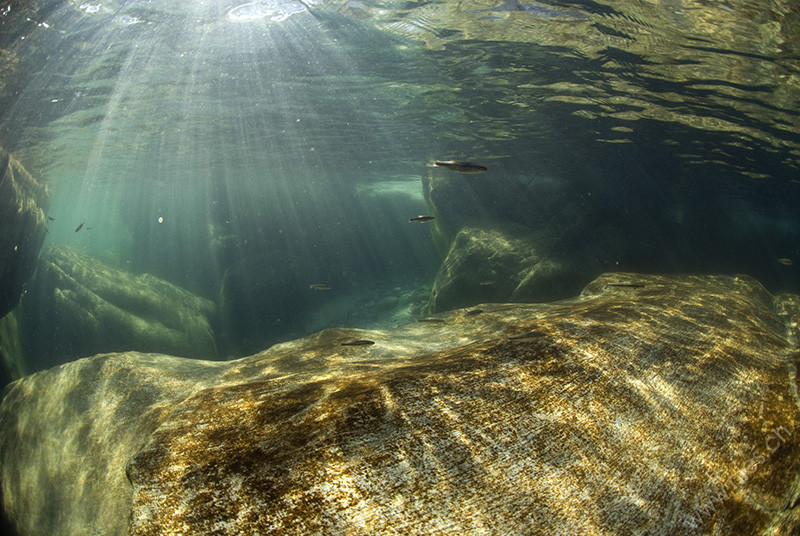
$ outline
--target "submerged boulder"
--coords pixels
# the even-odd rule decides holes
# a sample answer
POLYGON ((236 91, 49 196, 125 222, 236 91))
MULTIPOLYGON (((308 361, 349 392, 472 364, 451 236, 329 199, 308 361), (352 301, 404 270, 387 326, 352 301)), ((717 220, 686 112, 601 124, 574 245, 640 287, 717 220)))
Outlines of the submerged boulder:
POLYGON ((422 189, 428 212, 437 218, 431 225, 434 242, 442 253, 446 253, 459 232, 465 228, 494 228, 498 225, 513 225, 526 228, 530 232, 535 231, 558 242, 556 249, 564 250, 564 246, 575 242, 577 235, 585 235, 586 223, 585 219, 589 209, 578 184, 553 177, 522 174, 520 170, 505 169, 501 166, 491 165, 489 173, 478 175, 463 175, 432 166, 422 178, 422 189))
POLYGON ((28 376, 11 384, 0 407, 0 478, 4 510, 21 534, 193 535, 292 534, 612 535, 619 534, 788 536, 800 532, 800 520, 792 510, 800 499, 800 410, 796 393, 797 342, 800 301, 796 296, 773 297, 749 277, 665 277, 619 273, 599 277, 575 299, 549 304, 482 305, 479 310, 456 310, 439 316, 442 322, 413 324, 390 331, 327 330, 236 361, 220 363, 130 353, 95 356, 28 376), (375 344, 342 345, 358 338, 375 344))
POLYGON ((429 301, 429 309, 434 312, 472 305, 483 302, 507 302, 548 301, 574 295, 590 278, 568 268, 565 260, 555 260, 537 250, 535 243, 526 235, 519 236, 495 229, 465 228, 458 233, 436 276, 429 301))
POLYGON ((47 186, 40 183, 4 150, 0 149, 0 318, 17 306, 22 291, 23 285, 33 274, 39 252, 45 237, 47 218, 45 211, 49 203, 50 192, 47 186))
POLYGON ((131 350, 169 353, 174 355, 201 358, 217 358, 217 353, 213 329, 216 307, 214 303, 149 274, 133 275, 62 245, 52 244, 42 254, 35 276, 28 285, 29 290, 22 303, 23 323, 23 339, 34 370, 45 368, 73 359, 102 352, 131 350))
POLYGON ((23 377, 27 371, 24 360, 19 333, 19 325, 16 314, 12 311, 0 319, 0 387, 4 386, 12 381, 23 377))

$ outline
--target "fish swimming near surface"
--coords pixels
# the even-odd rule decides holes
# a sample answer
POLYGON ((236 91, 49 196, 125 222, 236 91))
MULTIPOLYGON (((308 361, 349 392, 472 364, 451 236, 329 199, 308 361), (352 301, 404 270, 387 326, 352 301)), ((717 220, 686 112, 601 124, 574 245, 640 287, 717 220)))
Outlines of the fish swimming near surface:
POLYGON ((409 222, 413 222, 422 223, 428 222, 433 220, 436 218, 433 216, 418 215, 420 216, 413 217, 409 219, 409 222))
POLYGON ((455 172, 467 174, 478 174, 486 172, 488 168, 481 164, 465 161, 453 160, 445 161, 438 160, 434 161, 434 166, 443 167, 455 172))
POLYGON ((76 234, 78 232, 84 227, 85 223, 86 222, 82 222, 75 230, 76 234))
POLYGON ((359 339, 350 341, 346 342, 340 344, 343 346, 367 346, 375 344, 375 342, 371 340, 365 339, 359 339))
POLYGON ((331 290, 332 287, 328 285, 324 284, 310 284, 309 287, 311 289, 324 291, 331 290))
POLYGON ((779 263, 787 266, 791 266, 793 263, 791 259, 787 258, 780 258, 776 260, 779 263))

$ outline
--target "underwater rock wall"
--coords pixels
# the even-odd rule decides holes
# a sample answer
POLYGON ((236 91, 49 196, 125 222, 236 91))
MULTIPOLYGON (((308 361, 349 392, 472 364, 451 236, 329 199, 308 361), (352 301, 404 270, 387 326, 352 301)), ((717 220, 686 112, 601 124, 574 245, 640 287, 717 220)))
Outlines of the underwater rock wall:
POLYGON ((491 168, 485 175, 467 176, 432 167, 422 178, 423 194, 429 213, 437 219, 431 223, 432 238, 443 257, 429 300, 429 309, 435 312, 486 301, 494 302, 547 301, 573 296, 599 273, 608 270, 604 259, 615 253, 607 243, 600 247, 596 228, 588 232, 587 218, 591 213, 578 186, 567 181, 544 177, 528 178, 514 177, 507 170, 491 168))
POLYGON ((209 300, 194 295, 170 283, 149 274, 134 275, 77 252, 64 245, 52 244, 43 252, 35 275, 28 285, 28 292, 21 305, 25 349, 31 370, 40 370, 74 359, 101 352, 126 351, 160 352, 204 359, 218 358, 213 328, 217 306, 209 300))
POLYGON ((50 192, 47 186, 40 183, 29 173, 7 152, 0 148, 0 317, 4 316, 16 306, 21 295, 23 284, 33 275, 38 254, 45 237, 47 219, 46 212, 50 198, 50 192))
POLYGON ((21 378, 27 373, 27 369, 24 359, 19 333, 19 323, 16 315, 13 311, 0 318, 0 386, 4 386, 14 380, 21 378))
POLYGON ((566 268, 561 262, 548 258, 538 251, 534 243, 526 237, 494 229, 483 229, 467 227, 458 232, 435 278, 428 306, 431 311, 438 312, 459 307, 466 307, 476 303, 513 301, 517 302, 544 301, 559 299, 576 293, 591 277, 566 268))
POLYGON ((800 297, 771 295, 749 277, 669 277, 616 273, 597 278, 578 298, 550 304, 496 304, 438 315, 441 322, 413 324, 390 331, 327 330, 239 360, 221 363, 130 353, 95 356, 28 376, 12 384, 0 406, 0 476, 4 510, 23 536, 62 534, 154 535, 159 534, 406 534, 558 534, 788 535, 800 532, 800 522, 792 509, 800 499, 800 413, 796 388, 797 343, 800 297))

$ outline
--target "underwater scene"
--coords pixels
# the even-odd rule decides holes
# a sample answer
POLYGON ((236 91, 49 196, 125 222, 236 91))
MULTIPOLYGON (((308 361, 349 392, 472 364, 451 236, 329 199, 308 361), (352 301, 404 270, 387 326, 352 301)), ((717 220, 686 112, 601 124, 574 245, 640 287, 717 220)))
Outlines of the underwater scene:
POLYGON ((0 0, 0 534, 23 536, 289 535, 800 536, 800 77, 800 4, 790 0, 328 0, 0 0))

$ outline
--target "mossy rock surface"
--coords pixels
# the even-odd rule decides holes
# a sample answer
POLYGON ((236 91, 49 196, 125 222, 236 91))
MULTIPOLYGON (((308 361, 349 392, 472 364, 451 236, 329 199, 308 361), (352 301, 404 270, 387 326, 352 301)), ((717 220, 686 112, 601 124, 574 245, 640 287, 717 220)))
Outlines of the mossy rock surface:
POLYGON ((614 273, 597 278, 576 298, 549 304, 492 304, 440 314, 441 323, 417 323, 389 331, 331 329, 232 362, 211 362, 129 353, 95 356, 32 375, 12 383, 0 407, 0 472, 4 509, 22 534, 195 535, 347 534, 356 535, 641 535, 790 536, 800 532, 800 521, 793 509, 800 499, 800 437, 796 369, 800 356, 797 344, 800 298, 771 295, 749 277, 675 277, 614 273), (372 345, 342 346, 353 339, 371 339, 372 345))

